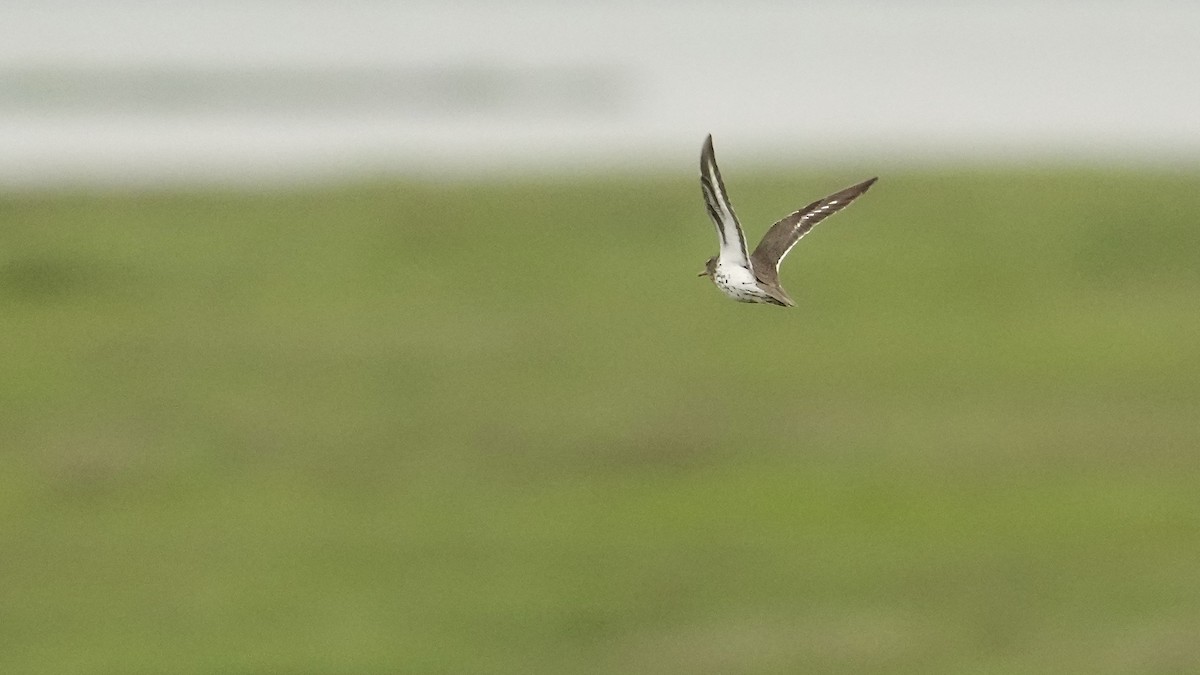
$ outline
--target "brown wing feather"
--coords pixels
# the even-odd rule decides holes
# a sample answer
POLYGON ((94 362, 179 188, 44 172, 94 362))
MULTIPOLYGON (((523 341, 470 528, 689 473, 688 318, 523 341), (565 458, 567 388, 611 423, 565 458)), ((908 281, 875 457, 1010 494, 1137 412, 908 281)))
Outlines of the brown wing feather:
POLYGON ((750 266, 747 246, 744 235, 726 191, 715 157, 711 134, 706 137, 702 150, 700 164, 700 181, 708 213, 716 227, 719 237, 719 259, 724 263, 746 267, 750 266))
POLYGON ((848 205, 869 189, 878 178, 872 178, 818 200, 787 216, 773 225, 764 236, 751 256, 753 269, 774 281, 777 277, 775 273, 779 263, 787 254, 800 238, 806 234, 819 222, 848 205))

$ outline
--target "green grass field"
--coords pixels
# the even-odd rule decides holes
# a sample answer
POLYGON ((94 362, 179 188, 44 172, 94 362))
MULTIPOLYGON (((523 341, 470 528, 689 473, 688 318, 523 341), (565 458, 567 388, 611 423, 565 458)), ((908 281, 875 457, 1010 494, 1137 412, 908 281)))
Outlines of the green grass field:
MULTIPOLYGON (((1200 673, 1200 174, 949 171, 888 174, 855 206, 819 226, 786 260, 782 277, 798 308, 733 304, 697 274, 717 245, 694 179, 615 178, 516 184, 384 184, 266 193, 8 195, 0 198, 0 460, 0 673, 1200 673)), ((752 241, 782 214, 865 175, 734 175, 728 186, 752 241)))

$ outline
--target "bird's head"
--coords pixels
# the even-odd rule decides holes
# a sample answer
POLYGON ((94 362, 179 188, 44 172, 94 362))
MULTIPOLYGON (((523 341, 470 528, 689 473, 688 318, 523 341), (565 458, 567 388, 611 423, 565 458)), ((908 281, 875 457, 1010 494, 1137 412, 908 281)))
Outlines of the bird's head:
POLYGON ((717 257, 712 257, 706 261, 705 266, 705 270, 696 275, 702 277, 705 276, 712 277, 714 273, 717 261, 717 257))

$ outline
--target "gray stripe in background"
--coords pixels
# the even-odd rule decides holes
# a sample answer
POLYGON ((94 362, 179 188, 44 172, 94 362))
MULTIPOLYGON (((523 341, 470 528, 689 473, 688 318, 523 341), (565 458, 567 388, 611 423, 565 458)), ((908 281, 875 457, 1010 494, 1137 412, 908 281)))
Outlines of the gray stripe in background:
POLYGON ((252 114, 313 114, 381 110, 394 115, 470 115, 521 112, 592 116, 616 113, 628 101, 630 93, 622 75, 613 68, 553 66, 517 69, 479 65, 376 68, 216 67, 52 67, 0 68, 0 113, 54 113, 69 112, 174 114, 231 111, 252 114))

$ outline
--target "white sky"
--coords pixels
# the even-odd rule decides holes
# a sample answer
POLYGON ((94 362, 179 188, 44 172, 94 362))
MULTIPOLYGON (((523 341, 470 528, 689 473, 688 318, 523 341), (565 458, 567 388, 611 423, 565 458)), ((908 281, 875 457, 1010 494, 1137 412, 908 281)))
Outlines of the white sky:
POLYGON ((630 165, 667 169, 686 156, 688 167, 705 133, 714 132, 725 153, 747 163, 990 161, 1200 163, 1200 3, 1155 1, 968 3, 930 0, 786 3, 609 2, 590 4, 482 2, 79 2, 0 3, 0 184, 57 184, 77 182, 251 181, 372 172, 479 174, 574 171, 630 165))

